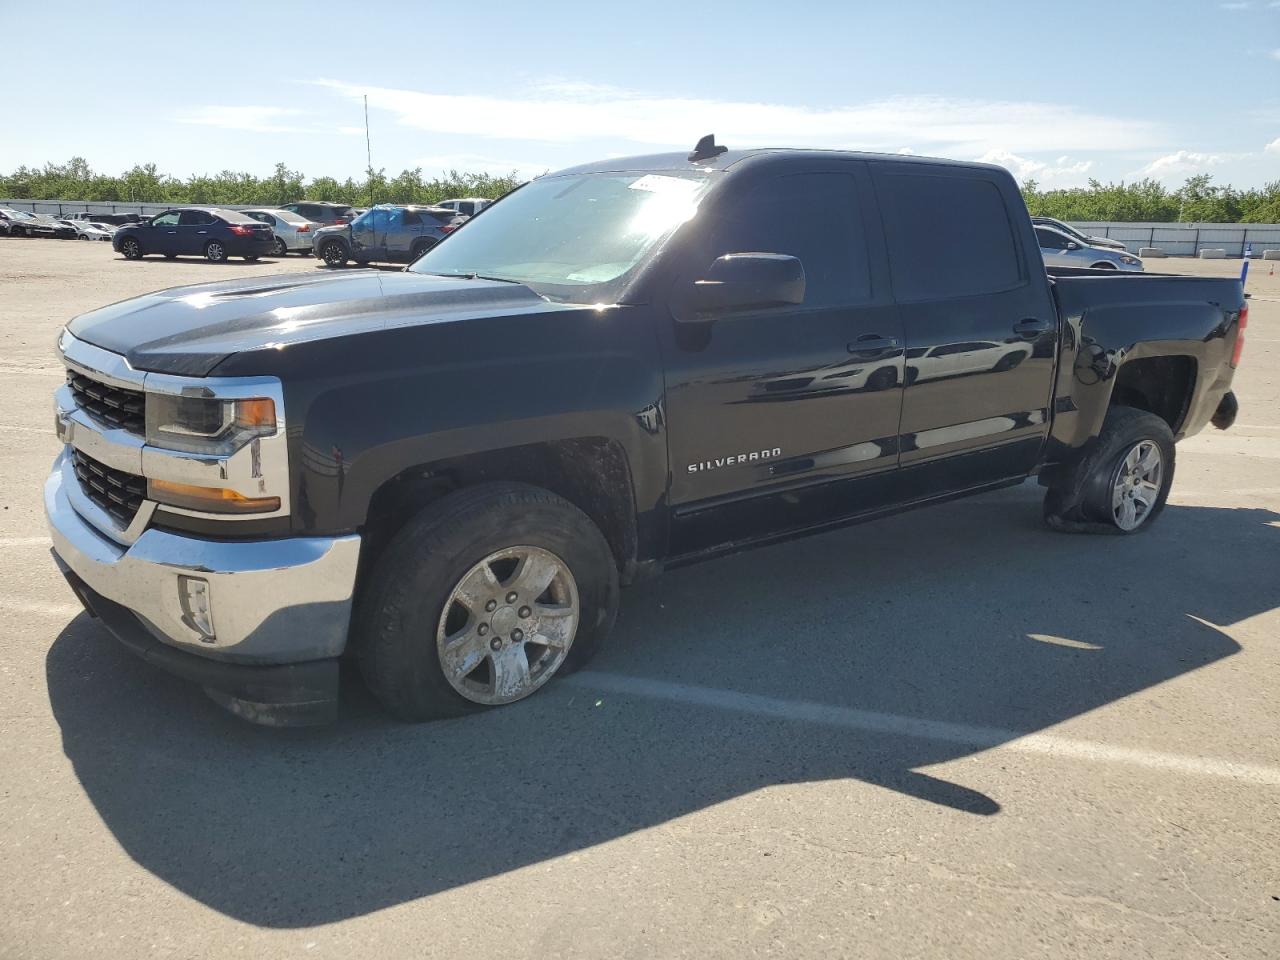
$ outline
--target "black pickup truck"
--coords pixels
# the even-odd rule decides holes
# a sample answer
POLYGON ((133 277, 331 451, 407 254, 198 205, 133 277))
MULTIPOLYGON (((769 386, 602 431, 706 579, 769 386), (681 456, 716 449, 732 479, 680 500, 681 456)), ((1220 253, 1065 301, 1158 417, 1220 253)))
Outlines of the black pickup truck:
POLYGON ((541 177, 516 190, 401 272, 360 271, 251 278, 165 290, 74 318, 59 339, 68 382, 56 392, 56 426, 65 445, 44 490, 55 556, 79 598, 121 641, 158 666, 193 680, 242 717, 273 724, 321 722, 336 713, 339 657, 357 656, 367 682, 394 716, 417 721, 513 702, 588 661, 611 630, 622 584, 716 555, 1039 477, 1050 528, 1131 536, 1151 527, 1173 482, 1175 440, 1235 418, 1231 383, 1248 311, 1239 281, 1046 268, 1014 179, 999 167, 906 157, 788 150, 725 151, 705 137, 693 153, 610 160, 541 177), (936 223, 966 223, 964 237, 937 243, 936 223))

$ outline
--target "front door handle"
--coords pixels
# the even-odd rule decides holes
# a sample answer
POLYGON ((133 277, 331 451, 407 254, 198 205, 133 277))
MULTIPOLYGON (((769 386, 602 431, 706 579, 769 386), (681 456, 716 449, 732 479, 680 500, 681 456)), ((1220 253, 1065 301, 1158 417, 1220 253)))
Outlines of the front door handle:
POLYGON ((197 234, 204 235, 208 233, 208 231, 206 230, 201 230, 196 232, 199 233, 197 234))
POLYGON ((1013 325, 1013 332, 1024 339, 1034 339, 1050 331, 1051 326, 1048 322, 1032 318, 1023 320, 1013 325))
POLYGON ((849 353, 868 358, 874 358, 889 352, 898 350, 900 346, 898 339, 891 337, 884 337, 877 334, 870 334, 859 337, 856 341, 848 343, 847 348, 849 353))

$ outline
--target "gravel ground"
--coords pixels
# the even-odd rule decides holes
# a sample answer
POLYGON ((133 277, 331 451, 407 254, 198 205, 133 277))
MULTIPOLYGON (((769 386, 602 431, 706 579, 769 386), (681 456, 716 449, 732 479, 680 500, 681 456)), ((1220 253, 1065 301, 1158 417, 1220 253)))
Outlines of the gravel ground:
MULTIPOLYGON (((75 313, 157 288, 217 278, 319 268, 313 259, 211 265, 198 261, 123 262, 104 244, 0 239, 0 461, 6 481, 0 507, 0 958, 443 956, 453 958, 830 956, 996 958, 1275 957, 1280 954, 1280 682, 1280 279, 1253 263, 1251 327, 1238 383, 1239 425, 1182 443, 1170 508, 1148 535, 1130 539, 1060 536, 1039 527, 1039 488, 1026 486, 686 569, 627 593, 613 646, 589 670, 511 709, 417 728, 393 723, 351 682, 341 722, 321 731, 271 731, 240 724, 190 687, 132 658, 77 608, 49 558, 39 490, 55 451, 50 396, 61 375, 51 349, 57 329, 75 313)), ((1167 260, 1149 268, 1232 276, 1240 263, 1167 260)))

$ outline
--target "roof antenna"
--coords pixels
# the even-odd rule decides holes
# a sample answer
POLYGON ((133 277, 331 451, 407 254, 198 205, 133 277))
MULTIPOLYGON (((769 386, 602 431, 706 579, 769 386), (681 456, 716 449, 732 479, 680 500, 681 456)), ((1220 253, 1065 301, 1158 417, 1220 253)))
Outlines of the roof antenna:
POLYGON ((715 134, 709 134, 702 137, 697 143, 693 151, 688 155, 687 159, 692 162, 697 162, 715 157, 726 152, 729 148, 715 144, 715 134))

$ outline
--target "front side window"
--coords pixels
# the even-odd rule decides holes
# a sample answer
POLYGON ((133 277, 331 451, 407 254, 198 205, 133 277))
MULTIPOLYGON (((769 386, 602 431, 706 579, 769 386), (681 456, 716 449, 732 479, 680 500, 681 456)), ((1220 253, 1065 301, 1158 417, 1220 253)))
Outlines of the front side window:
POLYGON ((1067 238, 1063 235, 1054 230, 1042 227, 1037 227, 1035 231, 1040 249, 1059 250, 1066 249, 1067 245, 1067 238))
POLYGON ((877 176, 877 191, 880 197, 895 294, 900 301, 925 301, 996 293, 1013 289, 1023 282, 1019 257, 1011 223, 999 188, 991 180, 961 175, 938 175, 910 172, 877 176))
POLYGON ((855 181, 851 175, 842 173, 810 173, 779 176, 708 210, 711 241, 710 260, 729 253, 763 252, 785 254, 799 258, 805 273, 805 307, 819 307, 865 302, 871 298, 871 279, 866 235, 861 218, 855 181))
POLYGON ((539 178, 516 190, 488 214, 438 244, 409 268, 412 272, 450 276, 488 276, 525 283, 543 296, 579 303, 614 302, 641 261, 679 226, 694 216, 710 180, 706 173, 681 171, 656 173, 619 172, 539 178))
POLYGON ((168 211, 159 215, 152 221, 155 226, 164 226, 177 225, 179 221, 179 213, 176 211, 168 211))

